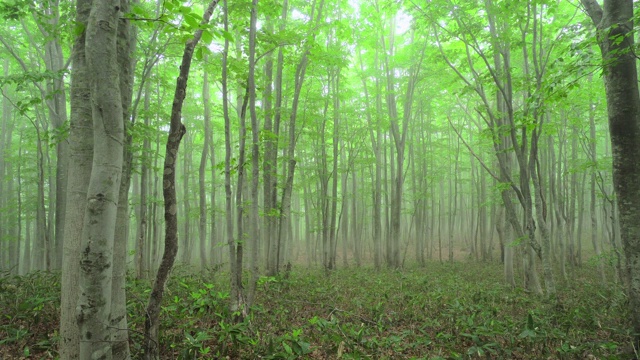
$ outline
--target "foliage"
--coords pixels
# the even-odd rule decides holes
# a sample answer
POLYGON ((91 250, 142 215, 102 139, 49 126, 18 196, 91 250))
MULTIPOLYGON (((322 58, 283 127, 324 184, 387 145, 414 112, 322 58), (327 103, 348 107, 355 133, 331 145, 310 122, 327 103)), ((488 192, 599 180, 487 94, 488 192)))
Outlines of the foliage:
POLYGON ((56 352, 58 340, 58 335, 60 279, 59 273, 49 273, 37 271, 21 277, 17 276, 12 276, 7 273, 0 273, 0 306, 3 310, 0 319, 0 358, 10 359, 37 353, 51 359, 56 352))
MULTIPOLYGON (((603 286, 598 282, 594 264, 575 270, 576 281, 561 288, 556 299, 531 296, 518 288, 513 290, 502 285, 500 266, 481 263, 429 264, 424 268, 376 272, 371 269, 343 269, 326 278, 321 271, 294 269, 289 279, 270 277, 261 282, 253 312, 242 322, 234 323, 228 309, 228 285, 219 274, 195 275, 179 268, 167 286, 167 301, 162 305, 160 342, 164 359, 224 358, 267 359, 327 358, 436 359, 493 358, 530 359, 550 358, 569 359, 590 355, 605 359, 624 358, 620 352, 629 340, 625 294, 618 285, 603 286)), ((56 353, 58 275, 37 272, 25 277, 0 276, 0 305, 5 311, 0 322, 1 356, 5 359, 17 358, 27 351, 37 358, 53 358, 56 353)), ((127 288, 132 357, 139 357, 145 301, 150 283, 129 279, 127 288)))

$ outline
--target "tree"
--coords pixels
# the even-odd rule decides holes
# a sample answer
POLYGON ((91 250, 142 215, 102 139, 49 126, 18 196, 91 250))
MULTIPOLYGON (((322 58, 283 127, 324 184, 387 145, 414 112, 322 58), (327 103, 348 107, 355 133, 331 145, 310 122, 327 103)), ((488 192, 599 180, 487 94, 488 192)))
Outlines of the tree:
POLYGON ((176 165, 178 158, 178 152, 181 140, 186 132, 186 128, 182 122, 182 109, 192 60, 195 49, 202 36, 204 26, 208 24, 214 9, 220 0, 213 0, 206 9, 199 26, 192 37, 186 42, 173 99, 169 132, 166 144, 163 178, 164 214, 165 222, 165 246, 164 251, 147 307, 145 323, 144 359, 149 360, 154 360, 159 358, 158 338, 160 309, 164 293, 164 288, 178 251, 178 207, 176 195, 176 165))
POLYGON ((260 138, 258 121, 256 109, 256 82, 255 78, 256 60, 256 43, 258 8, 258 0, 252 0, 249 33, 249 64, 247 84, 251 130, 252 134, 251 151, 251 206, 249 218, 251 222, 250 226, 251 248, 250 259, 251 279, 249 285, 249 292, 247 301, 249 308, 253 303, 259 274, 258 255, 258 251, 260 244, 259 217, 259 178, 260 138))
POLYGON ((640 230, 640 184, 637 180, 640 176, 640 164, 637 160, 640 155, 640 96, 638 86, 637 61, 634 49, 634 33, 633 29, 634 5, 632 0, 605 0, 601 7, 596 0, 581 0, 582 5, 598 30, 598 42, 602 56, 610 134, 613 157, 613 178, 618 204, 621 235, 630 278, 628 290, 634 337, 634 349, 640 349, 640 230))
POLYGON ((111 359, 111 328, 110 324, 112 292, 113 255, 117 209, 123 161, 124 126, 117 54, 117 42, 120 0, 112 0, 101 2, 94 2, 90 10, 86 33, 86 53, 88 76, 90 81, 94 142, 91 175, 88 186, 81 246, 80 275, 80 295, 77 318, 80 331, 80 359, 99 358, 111 359))
MULTIPOLYGON (((62 262, 60 339, 59 352, 62 359, 72 360, 79 359, 79 344, 80 336, 79 329, 76 323, 75 311, 79 292, 78 281, 79 283, 80 242, 84 220, 87 190, 91 173, 93 146, 91 107, 89 102, 90 90, 87 72, 88 70, 85 53, 85 39, 86 33, 82 32, 75 40, 73 48, 70 99, 71 108, 69 141, 70 145, 70 156, 69 171, 75 175, 69 178, 67 196, 69 197, 64 228, 63 260, 62 262)), ((81 26, 86 25, 91 7, 91 1, 83 0, 78 0, 76 4, 76 22, 81 26)))
MULTIPOLYGON (((199 177, 198 181, 199 185, 199 225, 200 265, 203 270, 207 265, 206 236, 207 230, 206 226, 207 218, 206 197, 205 176, 205 170, 207 158, 211 145, 211 125, 210 102, 208 73, 205 69, 203 80, 204 123, 204 130, 205 132, 203 148, 200 161, 199 172, 199 177)), ((208 55, 205 55, 204 59, 204 63, 206 66, 208 59, 208 55)), ((211 236, 215 236, 212 231, 211 236)))

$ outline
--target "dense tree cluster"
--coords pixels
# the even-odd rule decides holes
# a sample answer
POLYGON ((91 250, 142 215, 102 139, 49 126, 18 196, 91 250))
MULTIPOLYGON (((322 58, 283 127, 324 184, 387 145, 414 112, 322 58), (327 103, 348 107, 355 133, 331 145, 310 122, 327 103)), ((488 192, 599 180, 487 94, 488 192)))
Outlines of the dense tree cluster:
POLYGON ((164 284, 175 261, 198 270, 229 269, 231 287, 230 308, 239 320, 249 312, 260 275, 276 276, 292 263, 316 264, 329 273, 339 267, 358 266, 401 268, 412 262, 424 267, 429 260, 502 262, 507 285, 554 298, 558 282, 570 281, 584 261, 595 261, 602 282, 615 281, 628 285, 635 331, 640 334, 640 274, 638 168, 640 100, 638 94, 632 1, 563 1, 435 0, 423 3, 371 0, 136 1, 49 0, 45 1, 9 1, 0 6, 0 50, 3 60, 0 156, 0 267, 13 274, 62 269, 61 357, 66 360, 104 355, 119 359, 129 357, 124 286, 127 269, 139 279, 157 279, 148 305, 147 358, 157 358, 157 320, 164 284))

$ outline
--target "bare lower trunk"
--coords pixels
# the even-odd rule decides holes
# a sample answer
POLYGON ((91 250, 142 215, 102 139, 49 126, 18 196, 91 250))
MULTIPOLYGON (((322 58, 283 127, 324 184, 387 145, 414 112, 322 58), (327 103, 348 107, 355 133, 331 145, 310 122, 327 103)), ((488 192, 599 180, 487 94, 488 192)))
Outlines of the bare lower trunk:
POLYGON ((252 144, 251 194, 250 229, 251 233, 250 254, 250 259, 251 281, 250 279, 247 301, 249 308, 253 303, 259 274, 258 255, 258 251, 260 244, 259 217, 259 176, 260 138, 257 114, 256 109, 256 85, 255 81, 256 45, 258 0, 253 0, 251 9, 249 43, 249 73, 248 77, 249 103, 250 118, 251 120, 252 144))
MULTIPOLYGON (((207 158, 210 147, 211 132, 210 119, 210 101, 209 88, 208 73, 205 69, 203 77, 203 92, 204 114, 204 142, 200 160, 198 184, 199 182, 199 242, 200 264, 202 271, 208 266, 206 246, 207 238, 207 215, 206 198, 205 177, 207 158)), ((205 55, 204 60, 205 66, 208 61, 208 55, 205 55)))
MULTIPOLYGON (((230 278, 230 312, 236 316, 238 312, 244 310, 244 296, 242 286, 242 249, 238 247, 240 240, 236 241, 234 234, 233 208, 231 182, 231 159, 232 155, 231 144, 231 127, 229 110, 228 87, 228 64, 229 40, 225 39, 224 49, 222 57, 222 100, 224 121, 225 145, 225 198, 227 242, 229 250, 230 278)), ((229 11, 227 0, 224 0, 224 30, 229 32, 229 23, 228 19, 229 11)), ((236 190, 241 193, 241 187, 236 190)), ((243 170, 239 166, 238 171, 243 170)))
MULTIPOLYGON (((119 196, 114 244, 111 317, 112 337, 112 354, 114 360, 129 360, 131 356, 129 346, 129 338, 127 316, 127 306, 125 289, 128 258, 129 208, 129 191, 131 179, 133 154, 132 149, 132 133, 130 128, 133 124, 129 120, 131 116, 131 108, 133 85, 133 61, 132 56, 135 44, 135 32, 130 29, 129 20, 124 17, 120 17, 118 27, 117 53, 118 63, 123 122, 125 133, 125 140, 123 148, 123 155, 122 178, 119 190, 119 196)), ((129 0, 120 0, 121 11, 126 14, 130 8, 129 0)))
POLYGON ((86 57, 90 75, 94 141, 93 162, 87 195, 86 210, 82 235, 80 270, 80 295, 77 318, 80 329, 80 359, 112 359, 112 330, 110 324, 112 312, 112 291, 113 257, 116 222, 123 162, 124 125, 116 45, 119 13, 112 10, 120 6, 120 0, 97 2, 92 5, 86 32, 86 57))
MULTIPOLYGON (((135 246, 135 260, 134 262, 136 278, 141 279, 148 276, 149 266, 149 258, 150 254, 147 250, 149 244, 148 233, 149 224, 147 211, 148 207, 147 199, 148 189, 148 175, 149 171, 148 160, 145 159, 150 152, 150 142, 147 135, 145 136, 142 149, 143 157, 140 172, 140 202, 138 206, 137 218, 138 226, 136 233, 135 246)), ((151 121, 148 115, 150 104, 150 85, 147 81, 144 96, 144 123, 147 127, 151 121)))
MULTIPOLYGON (((80 242, 86 203, 86 195, 90 177, 93 154, 93 138, 90 97, 90 88, 88 78, 88 72, 85 55, 85 31, 75 39, 72 55, 72 65, 70 95, 71 112, 69 141, 70 147, 70 153, 69 172, 75 175, 69 178, 67 193, 68 199, 65 219, 62 265, 60 338, 59 351, 61 358, 71 360, 79 359, 79 331, 75 318, 79 290, 78 283, 79 279, 80 247, 80 242)), ((91 5, 91 0, 78 0, 76 4, 76 23, 86 25, 91 5)), ((29 244, 25 244, 25 258, 30 248, 29 244)), ((27 223, 27 233, 30 228, 27 223)))
MULTIPOLYGON (((165 285, 174 262, 178 248, 178 240, 177 233, 178 221, 176 191, 176 165, 180 143, 186 131, 185 126, 181 123, 182 113, 182 107, 186 94, 186 90, 193 52, 202 35, 202 29, 197 29, 193 37, 185 45, 182 61, 173 100, 169 133, 167 141, 164 165, 163 185, 165 228, 165 249, 147 307, 145 324, 144 355, 144 360, 155 360, 159 359, 158 337, 160 308, 163 297, 165 285)), ((206 9, 201 22, 202 27, 208 23, 213 11, 219 0, 213 0, 206 9)))
POLYGON ((540 231, 542 247, 542 263, 545 285, 548 296, 554 296, 556 292, 555 283, 551 261, 551 241, 547 224, 547 222, 543 213, 545 206, 542 197, 542 190, 540 182, 540 177, 537 171, 533 171, 532 176, 534 189, 535 207, 536 217, 540 231))
POLYGON ((640 233, 640 181, 640 164, 637 160, 640 156, 640 98, 638 88, 637 61, 634 51, 634 38, 632 33, 634 12, 632 0, 605 0, 603 8, 594 0, 581 0, 583 5, 599 31, 604 32, 599 38, 605 69, 604 75, 613 159, 613 180, 618 202, 621 236, 630 275, 630 279, 628 292, 634 336, 634 349, 640 348, 640 233))

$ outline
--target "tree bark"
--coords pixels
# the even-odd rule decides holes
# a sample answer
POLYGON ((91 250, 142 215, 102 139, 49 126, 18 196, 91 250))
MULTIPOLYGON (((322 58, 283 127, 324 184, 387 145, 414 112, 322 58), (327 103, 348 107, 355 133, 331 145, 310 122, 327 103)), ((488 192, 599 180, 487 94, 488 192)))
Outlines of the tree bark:
MULTIPOLYGON (((10 122, 11 116, 11 105, 6 90, 8 90, 8 85, 2 89, 3 98, 2 99, 2 113, 0 143, 0 195, 0 208, 4 209, 6 206, 7 199, 4 186, 5 184, 5 170, 7 166, 5 160, 5 156, 7 149, 7 143, 9 139, 5 134, 10 122)), ((0 240, 0 263, 1 261, 0 270, 7 270, 11 268, 10 259, 7 258, 8 251, 4 251, 5 242, 0 240)), ((3 239, 5 238, 6 221, 4 212, 0 212, 0 238, 3 239)), ((5 77, 9 77, 9 61, 6 57, 3 63, 3 73, 5 77)))
MULTIPOLYGON (((178 153, 180 142, 186 131, 185 125, 181 123, 183 102, 186 96, 186 90, 192 57, 196 46, 202 36, 203 29, 196 30, 192 38, 186 42, 178 77, 172 106, 169 134, 167 139, 164 165, 163 186, 165 229, 165 248, 149 300, 147 307, 145 324, 144 355, 145 360, 159 360, 159 348, 158 337, 160 308, 164 292, 165 285, 174 262, 178 248, 178 238, 177 234, 178 222, 176 191, 176 163, 178 159, 178 153)), ((204 27, 208 23, 219 0, 212 0, 204 12, 200 26, 204 27)))
MULTIPOLYGON (((67 360, 74 360, 79 359, 79 347, 80 333, 76 321, 76 307, 79 294, 79 272, 81 236, 86 205, 87 191, 91 170, 93 154, 93 138, 90 96, 89 72, 86 61, 85 50, 86 31, 79 34, 74 42, 72 54, 72 65, 70 95, 70 104, 71 108, 69 141, 70 147, 70 154, 69 171, 75 175, 69 178, 67 193, 68 199, 68 204, 65 217, 61 287, 61 309, 59 353, 61 358, 67 360)), ((86 25, 92 1, 88 0, 77 0, 76 5, 76 23, 86 25)), ((25 243, 25 258, 30 248, 29 244, 25 243)), ((26 227, 28 234, 30 227, 27 222, 26 227)))
MULTIPOLYGON (((148 189, 148 183, 149 163, 148 154, 150 154, 150 141, 148 135, 144 137, 142 149, 140 176, 140 202, 138 206, 137 219, 137 227, 135 243, 135 259, 134 263, 135 269, 135 275, 137 279, 142 279, 148 276, 149 266, 149 254, 146 250, 148 245, 148 217, 147 213, 148 203, 147 199, 148 189)), ((145 127, 149 127, 150 119, 148 111, 150 107, 150 85, 147 81, 145 88, 144 97, 144 121, 145 127)))
POLYGON ((256 108, 256 86, 255 79, 256 57, 256 43, 258 0, 252 0, 249 34, 249 71, 247 84, 249 93, 249 108, 251 123, 252 140, 251 197, 250 226, 251 236, 250 259, 251 281, 250 279, 247 301, 249 308, 253 303, 259 274, 258 253, 260 242, 259 219, 259 178, 260 136, 256 108))
MULTIPOLYGON (((224 49, 222 56, 222 72, 221 77, 223 114, 224 118, 225 148, 225 201, 227 242, 229 250, 230 278, 230 311, 235 316, 239 311, 242 317, 244 309, 244 295, 242 285, 242 249, 240 243, 240 239, 236 240, 234 236, 233 205, 231 183, 231 161, 232 156, 231 141, 231 127, 229 109, 228 66, 229 40, 225 38, 224 49)), ((229 9, 227 0, 223 0, 224 8, 224 30, 229 32, 229 9)), ((240 187, 236 191, 241 192, 240 187)), ((244 135, 240 133, 240 138, 244 135)))
MULTIPOLYGON (((131 111, 134 77, 134 62, 132 56, 135 50, 136 32, 131 28, 129 19, 122 16, 118 19, 117 48, 117 56, 124 131, 123 158, 121 182, 119 188, 114 248, 111 315, 112 343, 112 355, 114 360, 127 360, 131 358, 129 346, 129 338, 127 316, 127 306, 125 289, 128 259, 128 239, 130 219, 129 214, 129 192, 131 180, 133 157, 132 143, 133 139, 132 130, 133 125, 131 111)), ((130 9, 130 0, 120 0, 120 9, 122 13, 128 13, 130 9)))
MULTIPOLYGON (((55 195, 55 225, 54 229, 52 266, 57 269, 61 267, 62 256, 63 234, 66 211, 69 158, 69 149, 68 142, 58 138, 56 142, 56 154, 55 195)), ((67 120, 66 95, 64 78, 60 76, 49 81, 47 85, 47 93, 51 95, 48 101, 49 116, 54 130, 60 134, 64 131, 65 124, 67 120)), ((59 75, 64 69, 64 57, 58 33, 53 33, 40 25, 40 31, 44 37, 50 39, 45 45, 45 62, 47 70, 59 75)), ((60 19, 59 0, 51 1, 43 10, 48 18, 48 22, 51 28, 58 28, 60 19)))
POLYGON ((605 85, 613 161, 613 175, 614 187, 617 195, 621 236, 626 258, 626 262, 630 275, 630 279, 628 291, 634 337, 634 349, 640 348, 640 196, 640 184, 637 180, 640 176, 640 164, 637 160, 640 156, 640 101, 638 86, 637 61, 634 51, 633 22, 633 0, 605 0, 602 8, 596 0, 580 0, 600 33, 599 43, 603 59, 605 85))
MULTIPOLYGON (((211 136, 210 102, 208 72, 205 68, 203 76, 203 96, 204 118, 204 141, 203 148, 201 152, 198 183, 199 185, 199 240, 200 266, 203 271, 208 266, 206 249, 207 229, 207 216, 206 195, 205 176, 208 153, 209 153, 211 136)), ((204 54, 204 64, 208 64, 208 54, 204 54)))
POLYGON ((113 257, 117 210, 122 172, 124 131, 123 108, 120 87, 117 52, 117 44, 120 0, 94 2, 90 12, 86 33, 86 57, 90 76, 94 147, 93 161, 87 194, 85 220, 82 232, 80 271, 80 294, 77 319, 80 330, 80 359, 98 358, 112 359, 112 330, 110 325, 112 296, 113 257))
MULTIPOLYGON (((310 16, 311 20, 315 18, 315 23, 310 30, 309 39, 299 62, 296 68, 294 80, 294 91, 289 121, 289 140, 288 147, 286 151, 286 157, 288 161, 286 164, 286 171, 284 187, 282 195, 280 219, 278 233, 278 244, 282 244, 284 238, 289 227, 291 206, 291 196, 296 165, 295 154, 295 149, 297 141, 296 124, 301 90, 304 83, 308 62, 308 58, 311 52, 310 44, 314 43, 317 32, 317 28, 315 24, 320 24, 324 0, 314 0, 310 16), (317 9, 317 18, 314 14, 317 9)), ((280 246, 278 246, 278 253, 280 250, 280 246)))
MULTIPOLYGON (((376 270, 379 270, 381 265, 381 254, 382 228, 381 217, 382 167, 381 132, 380 117, 382 113, 381 107, 380 88, 377 76, 376 78, 376 113, 375 120, 372 119, 371 112, 366 111, 366 118, 368 123, 370 140, 375 159, 375 164, 373 164, 375 174, 373 178, 372 196, 373 254, 374 266, 376 270)), ((363 89, 366 102, 370 103, 367 81, 367 76, 363 73, 362 78, 363 89)), ((361 51, 357 51, 360 64, 360 70, 364 73, 365 69, 363 63, 361 51)), ((377 69, 378 57, 378 50, 376 50, 374 64, 377 69)))
POLYGON ((336 69, 332 79, 334 84, 333 89, 333 119, 332 142, 332 155, 333 159, 332 168, 332 186, 330 204, 329 247, 330 245, 329 269, 334 270, 337 266, 336 262, 337 242, 337 212, 338 190, 338 173, 339 151, 339 138, 338 134, 340 122, 339 119, 339 86, 340 68, 336 69))
MULTIPOLYGON (((602 283, 606 284, 606 276, 604 268, 604 259, 601 258, 601 249, 597 237, 596 195, 596 176, 595 176, 597 169, 596 139, 595 125, 595 105, 592 101, 589 105, 589 145, 588 147, 592 163, 590 182, 591 191, 590 196, 591 231, 591 240, 598 263, 598 270, 602 283)), ((574 182, 574 175, 572 173, 572 185, 574 182)), ((579 242, 582 239, 578 239, 579 242)))
POLYGON ((192 251, 192 243, 190 229, 191 222, 190 217, 191 206, 190 205, 190 187, 191 165, 191 155, 189 150, 191 146, 190 138, 189 137, 185 139, 184 147, 186 151, 183 152, 182 181, 182 203, 184 214, 182 231, 180 233, 180 238, 182 239, 181 256, 181 260, 184 265, 189 265, 191 261, 192 251))

